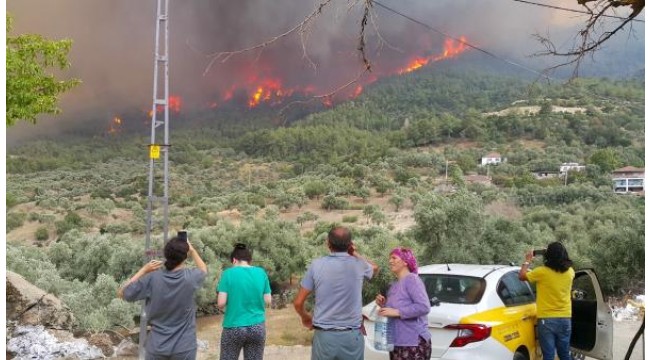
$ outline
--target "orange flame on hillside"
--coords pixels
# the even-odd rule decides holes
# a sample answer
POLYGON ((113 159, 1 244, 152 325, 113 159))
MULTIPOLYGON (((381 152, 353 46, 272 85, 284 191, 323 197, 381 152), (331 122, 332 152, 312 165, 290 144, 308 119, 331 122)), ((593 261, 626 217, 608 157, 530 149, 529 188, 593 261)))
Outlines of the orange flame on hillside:
POLYGON ((258 80, 254 77, 249 83, 249 88, 254 90, 248 94, 248 105, 250 109, 258 106, 261 102, 275 104, 281 102, 283 98, 290 96, 295 92, 295 89, 288 88, 284 88, 280 80, 272 78, 258 80))
MULTIPOLYGON (((316 94, 323 93, 327 91, 314 85, 285 86, 282 78, 269 74, 273 70, 262 70, 258 67, 245 72, 247 78, 222 90, 219 99, 207 103, 208 107, 214 109, 220 108, 222 104, 238 98, 252 109, 264 104, 271 106, 281 104, 289 97, 296 95, 307 97, 316 94)), ((456 57, 469 49, 466 38, 462 35, 459 40, 445 39, 441 53, 427 56, 415 56, 402 68, 394 68, 369 74, 354 82, 354 86, 346 86, 325 97, 319 96, 324 107, 330 107, 346 98, 351 99, 356 98, 363 93, 364 87, 376 81, 379 77, 391 75, 408 73, 421 68, 433 62, 456 57)), ((170 97, 170 108, 176 110, 170 97)), ((426 48, 422 50, 429 52, 426 48)), ((180 99, 178 109, 180 109, 180 99)))
POLYGON ((333 106, 333 102, 331 97, 329 96, 322 98, 322 101, 321 101, 324 106, 329 108, 333 106))
MULTIPOLYGON (((170 110, 175 113, 179 113, 181 109, 182 102, 182 98, 180 96, 170 95, 168 99, 168 105, 170 110)), ((164 110, 164 106, 162 105, 157 105, 156 108, 156 113, 162 113, 164 110)), ((148 115, 151 119, 153 116, 153 110, 149 110, 148 115)))
POLYGON ((427 57, 421 57, 419 56, 409 62, 409 64, 404 68, 399 70, 397 74, 402 74, 411 72, 416 70, 430 63, 446 59, 452 58, 460 54, 468 49, 467 41, 465 37, 461 35, 460 41, 456 41, 452 39, 447 39, 445 40, 443 53, 440 55, 434 55, 427 57))
POLYGON ((354 98, 358 97, 363 91, 363 86, 359 85, 357 85, 351 97, 354 98))
POLYGON ((168 101, 169 106, 170 110, 176 113, 179 113, 181 108, 182 102, 182 100, 180 96, 178 96, 170 95, 168 101))
POLYGON ((111 134, 115 134, 121 131, 122 120, 120 117, 116 116, 111 120, 107 133, 111 134))

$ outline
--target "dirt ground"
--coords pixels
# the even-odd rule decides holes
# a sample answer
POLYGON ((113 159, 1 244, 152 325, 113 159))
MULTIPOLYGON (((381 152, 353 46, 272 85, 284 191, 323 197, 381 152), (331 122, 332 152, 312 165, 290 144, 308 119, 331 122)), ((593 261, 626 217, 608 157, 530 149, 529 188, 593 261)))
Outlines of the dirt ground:
MULTIPOLYGON (((267 331, 267 345, 265 351, 265 360, 304 360, 310 358, 311 348, 308 344, 311 340, 311 334, 301 326, 297 316, 293 312, 291 308, 281 310, 271 310, 269 317, 269 327, 267 331), (289 346, 277 345, 283 341, 283 334, 290 334, 307 341, 307 345, 289 346)), ((208 348, 199 352, 197 360, 218 360, 218 339, 220 338, 221 320, 216 317, 207 317, 199 320, 199 339, 208 342, 208 348)), ((614 321, 613 360, 623 360, 633 337, 641 325, 641 321, 614 321)), ((643 360, 643 336, 635 347, 630 360, 643 360)))
MULTIPOLYGON (((640 327, 642 321, 614 321, 613 357, 614 360, 623 360, 634 336, 640 327)), ((629 360, 640 360, 644 359, 643 352, 644 335, 637 343, 629 360)))

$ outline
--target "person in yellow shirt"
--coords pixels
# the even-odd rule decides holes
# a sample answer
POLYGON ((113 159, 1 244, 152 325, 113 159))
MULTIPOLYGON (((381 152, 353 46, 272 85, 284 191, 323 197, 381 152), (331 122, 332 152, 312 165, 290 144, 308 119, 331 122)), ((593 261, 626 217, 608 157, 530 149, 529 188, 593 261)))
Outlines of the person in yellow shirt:
POLYGON ((528 272, 529 265, 533 258, 533 251, 525 253, 525 261, 522 265, 519 275, 520 280, 536 283, 537 295, 536 301, 537 309, 537 327, 538 337, 544 360, 554 360, 556 351, 560 360, 572 360, 570 353, 571 321, 571 289, 575 273, 572 267, 572 262, 564 246, 559 241, 549 244, 544 255, 544 265, 528 272))

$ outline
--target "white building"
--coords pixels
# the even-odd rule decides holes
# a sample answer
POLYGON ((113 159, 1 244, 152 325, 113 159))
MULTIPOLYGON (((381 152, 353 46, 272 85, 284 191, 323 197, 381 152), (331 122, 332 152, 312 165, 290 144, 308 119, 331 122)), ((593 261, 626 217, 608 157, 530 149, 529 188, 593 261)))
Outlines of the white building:
POLYGON ((559 170, 561 176, 565 174, 569 171, 582 171, 587 167, 583 165, 579 165, 578 163, 562 163, 559 170))
POLYGON ((632 192, 637 193, 644 193, 644 169, 630 166, 627 166, 622 168, 614 170, 612 173, 613 190, 618 193, 628 193, 632 192))
POLYGON ((506 160, 504 159, 503 159, 499 153, 494 152, 490 152, 481 158, 481 166, 490 165, 494 165, 499 164, 504 161, 506 160))

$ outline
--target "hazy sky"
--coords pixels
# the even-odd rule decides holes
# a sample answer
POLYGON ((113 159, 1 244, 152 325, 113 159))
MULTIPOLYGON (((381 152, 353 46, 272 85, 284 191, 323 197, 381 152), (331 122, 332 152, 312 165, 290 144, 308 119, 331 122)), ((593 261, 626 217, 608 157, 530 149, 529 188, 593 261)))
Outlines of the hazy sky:
MULTIPOLYGON (((313 69, 304 58, 299 36, 290 36, 258 53, 234 56, 225 63, 216 63, 204 77, 208 53, 238 49, 259 43, 292 27, 313 10, 316 3, 310 0, 248 0, 228 1, 188 0, 170 2, 170 93, 182 96, 185 108, 205 106, 228 90, 252 83, 251 76, 280 78, 285 87, 313 86, 320 92, 326 92, 345 82, 360 70, 361 63, 356 48, 361 13, 359 8, 349 8, 349 1, 334 0, 310 30, 306 51, 317 66, 313 69)), ((65 75, 80 78, 84 83, 62 97, 63 114, 53 118, 42 118, 37 126, 22 124, 8 130, 8 138, 21 138, 27 135, 56 131, 84 121, 107 121, 124 109, 135 108, 147 109, 151 107, 152 93, 154 32, 156 0, 55 0, 7 0, 7 12, 14 16, 14 34, 38 33, 53 39, 68 38, 74 40, 70 56, 71 68, 65 75)), ((527 57, 543 48, 531 37, 533 33, 549 34, 559 45, 569 46, 586 16, 524 4, 508 0, 381 0, 382 3, 454 36, 465 36, 469 42, 494 53, 529 66, 538 66, 540 60, 527 57)), ((379 48, 373 24, 369 24, 368 56, 379 67, 398 67, 413 56, 439 53, 445 38, 405 19, 376 6, 376 25, 387 44, 379 48)), ((616 37, 608 46, 625 51, 637 51, 644 43, 644 24, 636 24, 632 34, 628 31, 616 37)), ((543 1, 571 8, 578 8, 574 1, 543 1)))

